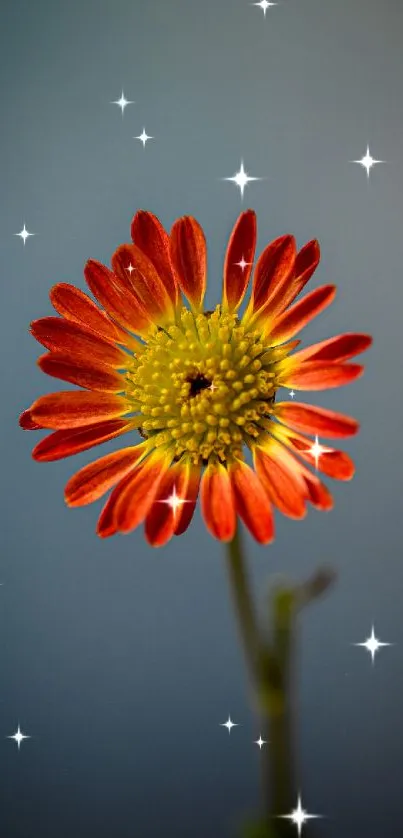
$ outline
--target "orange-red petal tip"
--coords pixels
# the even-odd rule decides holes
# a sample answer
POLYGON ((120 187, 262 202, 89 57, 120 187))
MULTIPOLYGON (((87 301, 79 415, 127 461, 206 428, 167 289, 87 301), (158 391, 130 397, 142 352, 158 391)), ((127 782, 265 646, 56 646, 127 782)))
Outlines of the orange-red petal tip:
POLYGON ((31 409, 28 409, 23 411, 19 417, 19 424, 22 429, 27 430, 37 430, 43 427, 35 421, 32 416, 31 409))

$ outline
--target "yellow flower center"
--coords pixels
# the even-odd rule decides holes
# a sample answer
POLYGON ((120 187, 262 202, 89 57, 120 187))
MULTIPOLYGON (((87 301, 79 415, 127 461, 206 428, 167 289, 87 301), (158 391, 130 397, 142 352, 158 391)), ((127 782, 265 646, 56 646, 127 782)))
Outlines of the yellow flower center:
POLYGON ((126 395, 133 401, 133 409, 139 412, 138 422, 141 432, 157 446, 164 445, 171 449, 173 458, 178 458, 187 452, 195 463, 217 459, 224 463, 242 455, 243 443, 251 447, 264 430, 259 421, 271 413, 276 387, 276 362, 285 355, 284 349, 268 349, 261 341, 259 333, 248 329, 235 314, 222 313, 219 305, 213 313, 194 314, 184 307, 179 313, 176 324, 152 330, 142 353, 134 357, 126 373, 126 395))

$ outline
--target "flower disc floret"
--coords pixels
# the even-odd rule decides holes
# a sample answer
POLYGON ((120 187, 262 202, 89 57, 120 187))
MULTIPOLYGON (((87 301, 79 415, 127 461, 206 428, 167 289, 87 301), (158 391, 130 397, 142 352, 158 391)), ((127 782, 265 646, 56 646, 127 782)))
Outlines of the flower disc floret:
POLYGON ((260 338, 259 332, 248 330, 235 314, 224 313, 218 305, 214 312, 194 314, 184 307, 180 310, 176 324, 156 329, 148 336, 145 351, 133 360, 127 375, 127 394, 134 402, 141 415, 139 422, 143 435, 151 438, 155 447, 164 445, 171 448, 174 460, 189 452, 194 464, 217 460, 225 464, 242 455, 242 444, 251 446, 261 433, 260 418, 270 415, 275 393, 275 353, 269 353, 260 338))

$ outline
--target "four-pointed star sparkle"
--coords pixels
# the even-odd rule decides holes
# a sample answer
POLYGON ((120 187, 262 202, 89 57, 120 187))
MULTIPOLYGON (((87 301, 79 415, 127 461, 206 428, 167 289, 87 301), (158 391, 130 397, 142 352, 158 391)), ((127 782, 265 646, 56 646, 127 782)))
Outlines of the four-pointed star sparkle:
POLYGON ((15 233, 14 235, 20 237, 22 240, 25 247, 26 241, 29 237, 36 235, 33 233, 29 232, 26 228, 25 222, 24 225, 22 229, 19 233, 15 233))
POLYGON ((140 140, 143 144, 144 148, 148 140, 153 139, 153 137, 147 134, 145 128, 143 128, 142 134, 139 135, 133 138, 140 140))
POLYGON ((14 734, 7 737, 8 738, 12 739, 17 743, 18 749, 19 751, 20 749, 21 743, 25 740, 30 738, 30 736, 26 735, 21 732, 20 726, 18 723, 18 727, 17 730, 14 734))
POLYGON ((243 273, 246 267, 251 264, 250 262, 246 262, 244 258, 244 255, 242 255, 242 257, 240 261, 235 263, 234 264, 240 267, 243 273))
POLYGON ((295 394, 295 393, 292 389, 289 393, 289 395, 291 398, 292 399, 294 398, 295 394))
POLYGON ((267 741, 262 739, 261 735, 260 735, 258 740, 255 740, 254 743, 258 745, 260 750, 262 749, 263 745, 267 744, 267 741))
POLYGON ((359 164, 365 169, 367 174, 367 178, 369 179, 371 169, 375 165, 379 163, 383 163, 385 161, 374 159, 370 152, 369 146, 367 146, 366 154, 362 158, 358 160, 350 161, 351 162, 359 164))
POLYGON ((331 450, 321 445, 320 446, 318 435, 315 435, 315 443, 311 447, 308 452, 314 457, 316 470, 318 470, 318 467, 320 456, 330 451, 331 450))
POLYGON ((268 0, 260 0, 260 2, 254 2, 250 5, 253 5, 259 7, 263 10, 264 16, 265 17, 268 9, 277 5, 278 5, 278 3, 272 2, 268 2, 268 0))
POLYGON ((124 111, 127 106, 134 103, 133 101, 126 100, 123 90, 122 91, 120 99, 116 100, 110 103, 118 105, 121 109, 122 115, 123 118, 124 111))
POLYGON ((219 726, 223 726, 227 728, 230 735, 232 727, 238 726, 237 724, 232 722, 231 718, 229 715, 227 722, 219 724, 221 725, 219 726))
POLYGON ((166 498, 160 499, 158 502, 164 503, 170 506, 173 512, 174 517, 175 517, 179 508, 185 503, 190 502, 186 499, 182 498, 178 496, 176 490, 176 486, 174 485, 171 495, 166 498))
POLYGON ((359 646, 366 648, 370 654, 372 659, 372 663, 374 664, 376 654, 380 648, 390 646, 394 644, 379 641, 376 637, 374 627, 373 625, 371 635, 367 640, 361 643, 357 643, 353 644, 358 647, 359 646))
POLYGON ((229 177, 223 178, 224 180, 234 182, 238 186, 240 190, 241 196, 243 198, 246 185, 250 182, 255 181, 262 180, 262 178, 250 176, 245 172, 243 160, 241 160, 240 170, 233 176, 229 177))
POLYGON ((297 826, 298 832, 298 836, 301 836, 302 826, 309 820, 313 819, 317 819, 321 817, 320 815, 309 814, 303 809, 301 801, 301 796, 298 796, 297 807, 291 813, 287 815, 282 815, 278 817, 289 820, 292 823, 297 826))

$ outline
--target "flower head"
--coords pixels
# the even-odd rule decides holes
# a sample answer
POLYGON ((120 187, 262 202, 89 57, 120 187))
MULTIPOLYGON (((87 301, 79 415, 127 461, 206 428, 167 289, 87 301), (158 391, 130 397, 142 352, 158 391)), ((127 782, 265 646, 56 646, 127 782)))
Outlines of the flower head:
POLYGON ((83 388, 41 396, 19 419, 23 429, 49 429, 53 432, 40 441, 32 453, 37 461, 53 461, 85 450, 127 433, 129 446, 113 452, 80 469, 67 483, 65 495, 69 507, 91 503, 113 489, 99 517, 98 534, 103 537, 131 531, 144 520, 147 540, 155 547, 184 532, 190 524, 200 490, 202 513, 210 533, 223 541, 233 538, 238 515, 261 544, 273 540, 273 505, 292 518, 303 518, 307 502, 321 509, 330 509, 333 501, 326 487, 305 463, 337 479, 347 480, 353 476, 354 465, 346 453, 318 445, 318 437, 345 437, 358 431, 355 419, 306 404, 278 400, 278 389, 320 390, 348 383, 362 374, 362 366, 345 362, 368 347, 372 339, 362 334, 343 334, 298 351, 295 335, 334 300, 335 286, 320 286, 295 302, 319 263, 319 244, 312 240, 297 253, 295 239, 287 234, 268 245, 258 259, 253 275, 251 296, 242 316, 239 310, 251 279, 256 243, 256 216, 251 209, 241 214, 231 234, 225 257, 222 300, 212 312, 202 309, 206 285, 206 244, 202 228, 192 216, 176 220, 169 236, 155 216, 142 210, 135 215, 131 228, 133 243, 121 245, 112 256, 112 270, 92 259, 86 263, 85 279, 98 304, 76 287, 61 282, 51 289, 50 299, 59 317, 46 317, 32 322, 31 333, 49 351, 37 360, 43 372, 83 388), (244 460, 247 449, 252 453, 254 469, 244 460), (143 440, 132 443, 132 431, 139 433, 143 440))

